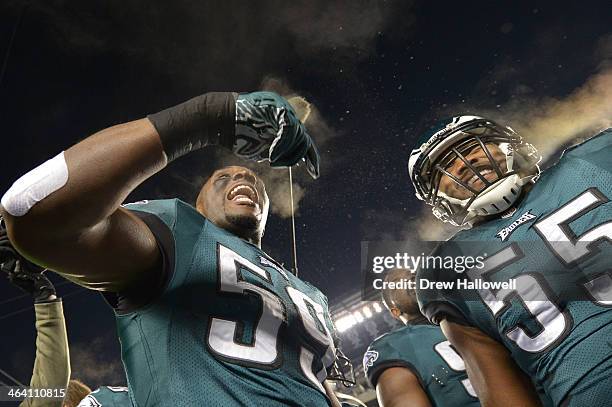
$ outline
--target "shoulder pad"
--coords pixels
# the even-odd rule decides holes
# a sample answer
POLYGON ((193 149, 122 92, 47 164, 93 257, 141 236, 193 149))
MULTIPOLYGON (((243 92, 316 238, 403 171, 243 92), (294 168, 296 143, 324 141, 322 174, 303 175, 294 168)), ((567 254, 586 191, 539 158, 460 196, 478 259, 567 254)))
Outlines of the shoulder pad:
POLYGON ((604 149, 610 149, 612 146, 612 128, 608 128, 587 139, 565 149, 562 154, 561 159, 565 157, 582 157, 604 149))

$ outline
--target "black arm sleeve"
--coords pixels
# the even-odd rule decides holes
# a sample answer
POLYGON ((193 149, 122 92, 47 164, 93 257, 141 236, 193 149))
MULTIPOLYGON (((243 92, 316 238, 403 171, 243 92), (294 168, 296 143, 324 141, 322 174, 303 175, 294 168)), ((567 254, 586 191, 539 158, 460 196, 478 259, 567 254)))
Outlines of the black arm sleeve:
POLYGON ((208 92, 178 105, 148 116, 158 133, 169 162, 190 152, 204 147, 208 145, 221 145, 230 149, 234 143, 235 133, 235 105, 238 94, 230 92, 208 92))

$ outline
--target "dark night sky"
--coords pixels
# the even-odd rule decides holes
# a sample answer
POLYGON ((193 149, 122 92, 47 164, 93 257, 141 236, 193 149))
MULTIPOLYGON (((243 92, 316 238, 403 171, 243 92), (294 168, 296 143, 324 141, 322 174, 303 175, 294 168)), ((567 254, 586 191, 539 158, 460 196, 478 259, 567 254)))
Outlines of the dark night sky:
MULTIPOLYGON (((608 67, 607 62, 612 56, 609 2, 573 2, 495 1, 461 2, 392 1, 381 2, 275 1, 185 1, 162 2, 128 1, 94 2, 56 1, 3 2, 0 8, 0 56, 9 55, 0 90, 2 137, 0 190, 5 191, 18 176, 95 131, 116 123, 133 120, 209 90, 258 90, 266 77, 277 78, 314 103, 324 123, 313 127, 322 152, 322 177, 312 182, 297 169, 298 183, 306 190, 297 214, 299 264, 302 277, 318 286, 334 301, 359 288, 360 242, 367 239, 400 238, 411 232, 411 220, 423 214, 408 182, 406 164, 418 130, 437 117, 461 112, 493 112, 497 118, 533 117, 524 108, 543 109, 566 98, 608 67), (14 27, 18 27, 9 53, 14 27)), ((67 283, 58 288, 65 302, 75 372, 93 384, 122 384, 112 315, 99 296, 67 283)), ((32 305, 28 297, 4 303, 20 293, 0 278, 0 367, 27 383, 33 360, 34 340, 33 311, 12 314, 32 305)), ((173 197, 194 200, 200 180, 226 159, 216 151, 202 151, 178 161, 145 183, 130 199, 173 197)), ((263 248, 281 261, 290 262, 289 219, 270 217, 263 248)))

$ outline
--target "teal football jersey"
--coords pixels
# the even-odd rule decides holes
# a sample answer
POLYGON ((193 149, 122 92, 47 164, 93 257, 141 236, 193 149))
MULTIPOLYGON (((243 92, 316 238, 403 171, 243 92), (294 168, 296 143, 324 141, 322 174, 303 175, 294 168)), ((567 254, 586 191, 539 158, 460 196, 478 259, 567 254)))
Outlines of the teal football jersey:
POLYGON ((116 318, 130 394, 134 405, 139 407, 150 406, 329 406, 322 384, 336 357, 331 333, 333 328, 328 309, 327 299, 318 289, 294 276, 257 247, 214 225, 188 204, 176 199, 152 201, 125 205, 129 210, 152 215, 162 220, 168 236, 164 237, 160 231, 152 227, 159 243, 170 238, 172 250, 163 250, 164 261, 174 271, 161 296, 150 304, 125 314, 118 312, 116 318))
POLYGON ((78 405, 78 407, 131 407, 132 405, 129 398, 128 392, 128 388, 122 387, 103 386, 95 390, 82 400, 78 405))
POLYGON ((378 379, 384 370, 393 367, 402 367, 411 370, 418 379, 433 407, 468 407, 480 406, 474 390, 467 376, 463 360, 446 339, 439 327, 428 325, 407 325, 389 333, 385 334, 374 340, 364 355, 363 363, 364 369, 372 386, 376 387, 378 379))
MULTIPOLYGON (((502 342, 511 352, 515 361, 552 400, 554 406, 572 397, 573 392, 607 382, 612 390, 612 341, 612 205, 609 200, 612 196, 612 130, 608 129, 594 137, 565 151, 558 163, 545 171, 512 213, 481 224, 459 233, 438 248, 434 255, 445 256, 485 256, 481 268, 473 267, 462 275, 454 270, 429 268, 418 271, 417 293, 422 312, 433 322, 438 323, 443 316, 459 319, 479 328, 490 336, 502 342), (450 283, 442 288, 427 286, 432 281, 450 283)), ((610 395, 597 395, 589 405, 608 405, 610 395)))

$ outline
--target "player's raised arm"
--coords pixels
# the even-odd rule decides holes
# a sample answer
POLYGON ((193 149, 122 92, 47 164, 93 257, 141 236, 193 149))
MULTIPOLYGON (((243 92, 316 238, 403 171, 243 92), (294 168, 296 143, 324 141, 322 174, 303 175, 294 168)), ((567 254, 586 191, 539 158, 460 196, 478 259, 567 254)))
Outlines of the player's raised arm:
MULTIPOLYGON (((34 301, 36 320, 36 355, 30 385, 33 389, 67 389, 71 371, 66 328, 61 299, 57 297, 54 286, 39 267, 29 262, 16 252, 7 237, 2 217, 0 217, 0 274, 5 274, 10 282, 16 287, 30 295, 34 301)), ((20 407, 62 407, 62 398, 49 399, 35 398, 29 398, 20 403, 20 407)))
POLYGON ((439 323, 443 332, 448 339, 461 355, 465 363, 469 378, 477 393, 482 406, 487 407, 540 407, 541 403, 533 384, 513 360, 509 351, 501 344, 485 334, 477 328, 463 325, 444 319, 439 323))
POLYGON ((2 211, 6 219, 11 240, 21 253, 33 261, 92 288, 120 290, 157 265, 160 259, 154 236, 143 221, 120 207, 121 202, 142 182, 163 168, 168 162, 192 151, 210 145, 220 145, 232 149, 236 155, 253 160, 269 160, 272 166, 289 166, 304 158, 311 176, 318 177, 318 151, 286 100, 273 93, 263 92, 240 94, 225 92, 205 94, 173 107, 139 120, 111 127, 94 134, 21 177, 2 197, 2 211))

